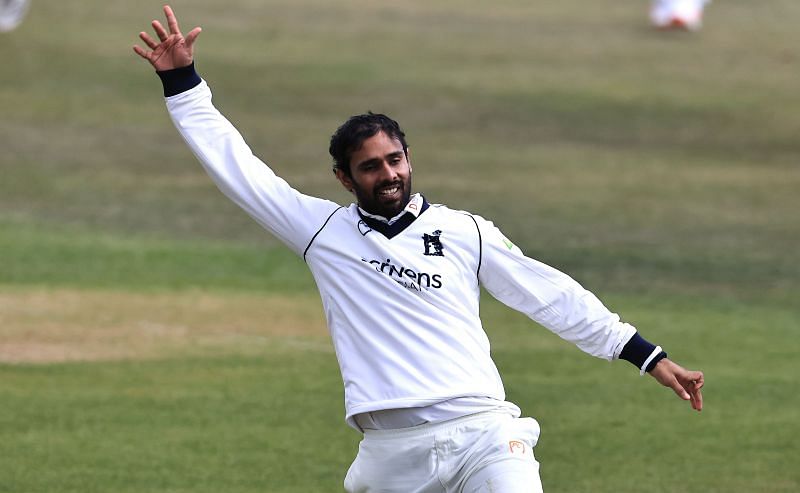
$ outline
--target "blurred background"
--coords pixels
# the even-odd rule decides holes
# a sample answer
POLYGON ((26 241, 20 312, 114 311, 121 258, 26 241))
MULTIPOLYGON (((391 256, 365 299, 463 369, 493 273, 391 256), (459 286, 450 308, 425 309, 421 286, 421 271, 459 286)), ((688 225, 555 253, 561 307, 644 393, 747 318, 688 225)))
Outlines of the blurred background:
MULTIPOLYGON (((529 255, 568 272, 683 365, 707 372, 706 409, 699 415, 626 364, 597 361, 485 296, 481 312, 510 398, 542 423, 543 437, 537 449, 546 491, 738 491, 787 492, 800 489, 796 458, 800 324, 800 227, 800 99, 797 95, 800 4, 791 0, 718 0, 708 6, 701 31, 664 33, 650 26, 647 0, 374 2, 363 0, 176 1, 172 3, 184 32, 201 25, 195 64, 214 92, 216 105, 239 128, 256 154, 299 190, 346 204, 352 200, 331 174, 328 137, 347 116, 370 110, 394 116, 405 129, 415 167, 414 186, 430 200, 490 218, 529 255)), ((20 27, 0 34, 0 453, 0 491, 338 491, 359 437, 343 424, 342 389, 315 288, 302 262, 220 195, 169 122, 157 76, 130 48, 154 18, 163 19, 160 2, 34 1, 20 27)))

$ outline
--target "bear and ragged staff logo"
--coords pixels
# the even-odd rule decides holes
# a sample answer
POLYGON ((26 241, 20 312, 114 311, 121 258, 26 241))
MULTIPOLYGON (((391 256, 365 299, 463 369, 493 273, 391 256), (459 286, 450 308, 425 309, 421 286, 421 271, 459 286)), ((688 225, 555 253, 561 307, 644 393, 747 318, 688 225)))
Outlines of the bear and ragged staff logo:
POLYGON ((423 234, 422 238, 424 241, 424 249, 425 247, 424 255, 429 256, 444 256, 443 252, 444 248, 440 240, 441 230, 436 230, 429 234, 423 234))

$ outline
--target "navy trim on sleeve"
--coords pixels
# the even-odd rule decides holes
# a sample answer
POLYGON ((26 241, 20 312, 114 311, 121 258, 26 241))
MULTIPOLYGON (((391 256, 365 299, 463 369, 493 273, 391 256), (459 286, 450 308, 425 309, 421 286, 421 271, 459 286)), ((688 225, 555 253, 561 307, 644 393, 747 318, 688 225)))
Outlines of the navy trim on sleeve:
POLYGON ((478 282, 480 283, 479 276, 482 263, 482 237, 479 226, 478 226, 477 222, 473 216, 467 213, 468 216, 473 222, 475 224, 478 235, 479 256, 478 261, 478 265, 476 271, 476 277, 478 278, 478 282))
POLYGON ((195 70, 194 62, 187 66, 179 68, 156 72, 160 79, 163 85, 165 97, 173 96, 189 90, 200 84, 201 79, 195 70))
POLYGON ((340 206, 331 213, 323 224, 310 240, 306 248, 303 253, 303 259, 305 262, 308 251, 316 238, 321 232, 325 227, 336 212, 344 208, 340 206))
POLYGON ((619 358, 628 361, 638 368, 640 369, 649 356, 652 354, 656 347, 657 346, 642 338, 637 331, 625 345, 620 353, 619 358))

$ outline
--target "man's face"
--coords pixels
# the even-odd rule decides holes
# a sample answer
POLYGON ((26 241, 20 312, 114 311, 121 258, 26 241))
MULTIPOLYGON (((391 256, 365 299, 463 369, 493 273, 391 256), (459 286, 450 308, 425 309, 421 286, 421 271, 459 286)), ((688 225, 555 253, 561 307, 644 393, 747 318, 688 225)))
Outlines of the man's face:
POLYGON ((336 169, 336 176, 344 187, 355 194, 360 207, 370 213, 390 218, 398 214, 408 203, 411 192, 411 169, 409 161, 400 141, 392 138, 382 131, 365 140, 360 148, 353 153, 350 159, 350 168, 352 177, 347 176, 341 169, 336 169))

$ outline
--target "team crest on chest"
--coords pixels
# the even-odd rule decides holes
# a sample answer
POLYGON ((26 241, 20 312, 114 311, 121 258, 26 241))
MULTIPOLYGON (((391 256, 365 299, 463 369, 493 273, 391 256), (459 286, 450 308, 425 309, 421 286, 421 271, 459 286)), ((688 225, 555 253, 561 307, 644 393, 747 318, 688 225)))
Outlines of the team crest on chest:
POLYGON ((424 242, 424 255, 429 256, 444 256, 443 252, 444 248, 441 242, 440 235, 441 237, 441 230, 436 230, 429 234, 423 234, 422 238, 424 242))
POLYGON ((360 220, 358 223, 358 229, 362 236, 365 236, 372 231, 372 227, 371 229, 364 220, 360 220))

